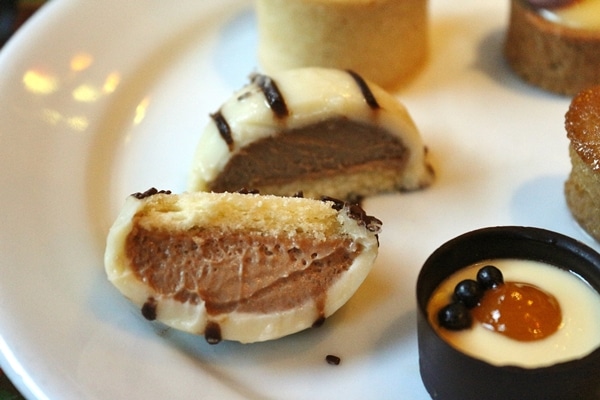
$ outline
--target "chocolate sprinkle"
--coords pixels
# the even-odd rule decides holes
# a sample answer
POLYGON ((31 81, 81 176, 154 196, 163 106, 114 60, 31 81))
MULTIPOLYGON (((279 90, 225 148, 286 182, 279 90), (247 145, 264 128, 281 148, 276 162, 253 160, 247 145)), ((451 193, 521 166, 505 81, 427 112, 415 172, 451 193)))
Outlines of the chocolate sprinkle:
POLYGON ((312 328, 318 328, 322 326, 325 322, 326 318, 325 317, 321 315, 312 325, 312 328))
POLYGON ((206 327, 205 330, 205 338, 208 343, 212 345, 220 343, 222 339, 221 333, 221 329, 218 323, 214 322, 208 322, 206 327))
POLYGON ((264 94, 268 105, 275 114, 276 118, 283 118, 289 116, 289 111, 285 102, 285 100, 276 83, 268 76, 260 74, 257 74, 252 77, 252 82, 258 85, 264 94))
POLYGON ((321 199, 323 201, 329 201, 333 202, 332 208, 338 211, 342 210, 344 208, 348 208, 348 214, 350 217, 366 227, 370 232, 376 233, 380 233, 382 225, 382 221, 373 216, 367 215, 363 208, 358 204, 350 204, 338 199, 332 198, 328 196, 322 196, 321 199))
POLYGON ((255 189, 250 189, 243 187, 237 191, 237 193, 242 194, 260 194, 259 190, 255 189))
POLYGON ((333 355, 327 355, 325 358, 326 362, 331 365, 339 365, 341 361, 341 358, 337 356, 333 355))
POLYGON ((346 70, 352 77, 358 85, 365 100, 371 109, 378 109, 381 108, 365 80, 361 76, 355 72, 350 70, 346 70))
POLYGON ((142 315, 147 319, 147 320, 152 321, 156 320, 157 316, 157 304, 155 299, 151 297, 144 304, 141 310, 142 315))
POLYGON ((334 198, 327 196, 321 196, 320 200, 321 199, 323 201, 328 201, 333 202, 332 208, 338 211, 342 210, 344 208, 345 202, 339 199, 334 198))
POLYGON ((131 196, 135 197, 137 199, 141 200, 152 196, 156 194, 171 194, 171 190, 160 190, 160 191, 153 187, 143 192, 137 192, 132 194, 131 196))
POLYGON ((215 112, 217 113, 210 114, 210 116, 214 121, 221 136, 228 146, 229 150, 232 151, 233 149, 234 142, 231 134, 231 130, 229 124, 220 111, 215 112))

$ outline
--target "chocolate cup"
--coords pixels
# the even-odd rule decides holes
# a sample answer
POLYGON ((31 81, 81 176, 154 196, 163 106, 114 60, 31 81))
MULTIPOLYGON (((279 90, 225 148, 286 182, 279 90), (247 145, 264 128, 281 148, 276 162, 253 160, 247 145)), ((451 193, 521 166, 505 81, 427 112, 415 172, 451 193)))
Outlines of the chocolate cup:
POLYGON ((600 255, 586 245, 564 235, 538 228, 508 226, 487 228, 466 233, 451 240, 440 247, 426 260, 418 277, 417 288, 418 315, 417 319, 419 360, 421 378, 432 399, 488 400, 497 399, 541 399, 545 400, 558 399, 600 400, 600 347, 583 358, 539 368, 525 368, 514 366, 496 366, 467 355, 452 347, 436 333, 427 318, 427 304, 433 292, 443 280, 456 271, 480 261, 502 258, 523 259, 544 262, 578 274, 600 293, 600 255))

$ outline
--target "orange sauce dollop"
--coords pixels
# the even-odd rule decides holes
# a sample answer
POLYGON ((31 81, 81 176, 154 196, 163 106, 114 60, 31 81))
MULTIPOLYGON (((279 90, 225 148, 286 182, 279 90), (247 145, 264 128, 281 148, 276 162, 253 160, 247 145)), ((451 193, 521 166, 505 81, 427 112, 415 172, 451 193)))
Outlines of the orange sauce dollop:
POLYGON ((495 288, 486 291, 478 306, 471 310, 473 317, 487 328, 519 341, 532 341, 542 339, 556 332, 560 327, 562 320, 560 305, 554 296, 533 285, 525 283, 507 282, 495 288))

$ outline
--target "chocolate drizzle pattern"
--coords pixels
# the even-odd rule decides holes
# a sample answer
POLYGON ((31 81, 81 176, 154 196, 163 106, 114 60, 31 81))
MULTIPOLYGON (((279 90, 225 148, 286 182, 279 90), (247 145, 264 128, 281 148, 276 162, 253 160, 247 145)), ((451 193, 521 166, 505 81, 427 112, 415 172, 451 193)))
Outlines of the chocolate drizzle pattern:
MULTIPOLYGON (((276 118, 281 119, 288 117, 290 113, 283 95, 280 91, 275 81, 269 76, 262 74, 255 74, 250 77, 252 83, 258 86, 264 95, 267 102, 268 106, 273 112, 276 118)), ((380 109, 380 105, 366 82, 360 75, 353 71, 347 70, 348 74, 353 78, 359 88, 366 103, 371 109, 375 110, 380 109)), ((210 115, 216 125, 221 136, 228 146, 232 152, 234 143, 231 132, 231 129, 225 117, 218 111, 210 115)), ((245 92, 238 100, 249 96, 251 92, 245 92)))
POLYGON ((379 109, 380 107, 376 99, 365 80, 360 75, 353 71, 347 69, 347 71, 352 77, 357 84, 366 102, 371 109, 379 109))
POLYGON ((143 192, 137 192, 132 194, 131 196, 135 197, 136 199, 141 200, 152 196, 156 194, 171 194, 171 191, 167 190, 160 190, 160 191, 153 187, 143 192))
POLYGON ((220 111, 215 112, 217 113, 210 114, 210 116, 214 121, 221 136, 228 146, 229 150, 232 151, 234 143, 232 136, 230 127, 227 121, 220 111))
POLYGON ((336 210, 339 211, 344 208, 348 208, 348 214, 351 218, 355 220, 367 228, 371 232, 376 234, 381 233, 382 221, 373 216, 369 216, 360 205, 356 204, 351 204, 338 199, 333 198, 326 196, 322 196, 320 200, 326 201, 330 201, 334 203, 332 207, 336 210))
POLYGON ((284 98, 274 80, 266 75, 256 74, 251 79, 252 82, 259 86, 267 101, 268 106, 274 113, 277 118, 285 118, 290 114, 284 98))

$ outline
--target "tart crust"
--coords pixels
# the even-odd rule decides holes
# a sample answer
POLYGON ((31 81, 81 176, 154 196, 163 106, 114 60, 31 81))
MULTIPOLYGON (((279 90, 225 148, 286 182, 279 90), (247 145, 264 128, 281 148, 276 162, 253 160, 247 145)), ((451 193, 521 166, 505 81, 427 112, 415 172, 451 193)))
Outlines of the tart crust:
POLYGON ((573 28, 547 20, 539 14, 522 0, 511 0, 511 7, 509 24, 504 51, 507 62, 517 75, 529 83, 551 92, 566 95, 573 95, 588 86, 600 83, 600 31, 573 28))
POLYGON ((427 59, 428 49, 428 27, 427 0, 257 0, 257 11, 259 38, 259 61, 266 72, 270 74, 289 69, 313 66, 353 70, 386 89, 393 89, 405 83, 416 74, 427 59))

